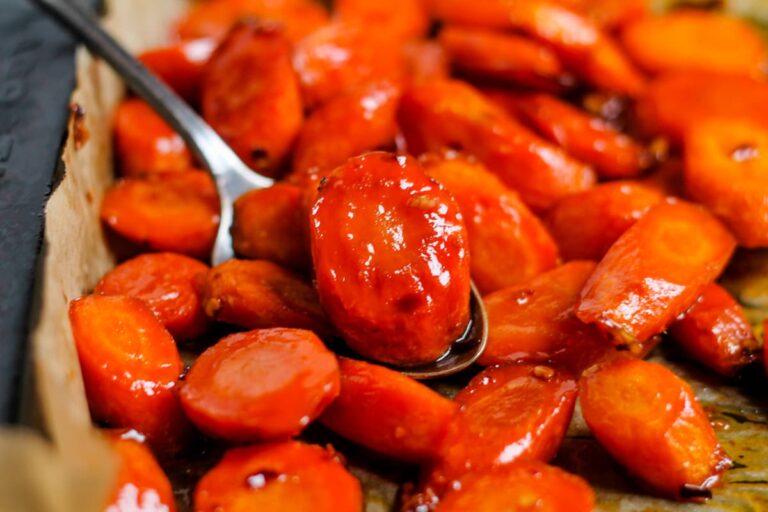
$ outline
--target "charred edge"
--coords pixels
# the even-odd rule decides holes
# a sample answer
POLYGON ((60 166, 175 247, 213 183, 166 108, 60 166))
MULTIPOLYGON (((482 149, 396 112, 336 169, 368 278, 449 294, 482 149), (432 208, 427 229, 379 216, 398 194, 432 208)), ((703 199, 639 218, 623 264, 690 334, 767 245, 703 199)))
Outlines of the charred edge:
POLYGON ((697 499, 695 498, 704 499, 712 499, 712 492, 710 488, 702 486, 690 484, 684 484, 680 489, 680 497, 687 499, 697 499))

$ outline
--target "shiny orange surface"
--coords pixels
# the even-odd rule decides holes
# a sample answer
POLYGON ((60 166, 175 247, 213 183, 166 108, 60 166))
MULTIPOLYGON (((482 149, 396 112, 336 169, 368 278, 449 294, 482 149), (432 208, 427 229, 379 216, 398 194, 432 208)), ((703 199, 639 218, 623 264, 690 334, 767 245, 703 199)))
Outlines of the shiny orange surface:
POLYGON ((137 57, 146 67, 161 79, 184 99, 193 105, 197 105, 200 98, 200 88, 205 67, 217 45, 216 39, 211 38, 200 38, 181 42, 163 47, 153 48, 141 53, 137 57))

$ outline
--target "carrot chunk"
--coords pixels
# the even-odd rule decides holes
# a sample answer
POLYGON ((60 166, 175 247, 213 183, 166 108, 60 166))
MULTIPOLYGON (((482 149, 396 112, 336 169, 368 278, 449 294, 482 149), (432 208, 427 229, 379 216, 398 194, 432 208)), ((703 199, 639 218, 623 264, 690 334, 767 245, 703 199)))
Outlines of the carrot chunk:
POLYGON ((627 23, 647 15, 650 9, 649 3, 645 0, 554 0, 559 4, 575 11, 585 16, 598 25, 607 29, 610 29, 623 26, 627 23))
POLYGON ((180 448, 188 426, 174 391, 183 368, 174 340, 144 303, 140 299, 124 296, 105 296, 93 295, 74 300, 70 305, 69 316, 91 414, 96 421, 104 421, 116 427, 133 428, 144 434, 153 447, 164 452, 173 452, 180 448))
POLYGON ((386 81, 373 83, 335 97, 314 111, 305 122, 299 135, 294 154, 292 179, 302 181, 303 174, 310 173, 324 176, 351 157, 376 149, 389 149, 394 146, 395 137, 398 131, 396 118, 397 108, 401 92, 400 87, 391 82, 386 81))
POLYGON ((103 222, 118 234, 134 243, 154 251, 169 251, 207 260, 211 251, 218 227, 219 215, 218 197, 214 183, 206 172, 190 171, 184 173, 153 176, 149 179, 124 179, 108 190, 102 202, 100 215, 103 222))
POLYGON ((376 360, 400 364, 415 364, 437 360, 465 328, 469 318, 470 271, 467 237, 459 208, 447 192, 428 177, 412 158, 377 152, 350 159, 327 177, 319 192, 311 214, 311 239, 317 286, 321 301, 333 323, 354 351, 376 360))
POLYGON ((206 312, 211 318, 250 329, 273 327, 291 327, 311 330, 320 335, 327 335, 330 331, 317 298, 315 290, 297 275, 270 262, 257 260, 230 260, 211 269, 207 275, 202 288, 203 304, 206 312))
POLYGON ((218 43, 212 38, 204 38, 180 42, 166 46, 154 48, 140 53, 137 57, 144 65, 168 85, 172 89, 189 103, 198 105, 204 69, 218 43))
POLYGON ((209 435, 231 441, 240 442, 291 437, 300 433, 339 393, 339 371, 336 358, 312 332, 296 329, 277 328, 251 331, 227 336, 205 351, 193 365, 182 384, 180 392, 181 402, 188 416, 196 426, 209 435))
POLYGON ((304 192, 301 188, 285 183, 279 183, 271 187, 250 191, 238 198, 234 205, 234 217, 232 231, 233 245, 237 254, 247 259, 265 259, 298 271, 309 269, 311 262, 308 229, 308 213, 304 204, 304 192))
POLYGON ((742 367, 756 359, 755 353, 759 347, 750 325, 742 308, 728 292, 717 284, 712 284, 707 287, 694 305, 686 311, 683 317, 670 325, 669 334, 687 353, 690 357, 720 373, 731 376, 742 367))
POLYGON ((201 479, 196 488, 194 498, 195 512, 211 512, 245 510, 264 512, 363 512, 363 495, 358 480, 347 471, 332 450, 293 441, 287 441, 228 450, 220 462, 201 479))
POLYGON ((325 411, 318 421, 345 438, 385 455, 413 462, 422 462, 435 459, 438 455, 438 448, 458 408, 455 404, 422 384, 393 370, 364 362, 340 357, 339 364, 341 375, 341 391, 339 396, 325 411))
POLYGON ((626 181, 618 181, 610 183, 603 183, 589 190, 563 198, 547 213, 546 222, 550 232, 557 242, 564 260, 588 259, 597 261, 601 259, 618 238, 651 208, 664 200, 664 195, 660 191, 636 182, 626 181))
POLYGON ((435 40, 416 40, 405 43, 402 49, 407 78, 413 82, 442 78, 447 78, 450 74, 448 58, 442 45, 435 40))
POLYGON ((618 358, 585 374, 579 383, 580 403, 584 417, 591 431, 603 447, 634 475, 659 493, 673 498, 684 499, 691 490, 706 492, 717 483, 721 474, 732 464, 721 448, 708 418, 688 384, 669 370, 658 364, 631 358, 618 358))
POLYGON ((176 340, 186 340, 196 338, 203 334, 208 326, 208 320, 202 307, 201 298, 194 285, 195 277, 208 271, 208 266, 197 260, 181 255, 170 253, 157 253, 155 254, 143 254, 121 264, 105 275, 97 285, 94 292, 103 295, 126 295, 143 300, 161 322, 176 340))
POLYGON ((500 512, 527 512, 533 510, 540 512, 591 512, 595 505, 594 492, 584 480, 561 469, 538 462, 530 462, 510 465, 467 476, 459 489, 452 489, 440 500, 435 512, 500 512))
POLYGON ((747 22, 720 12, 688 9, 681 9, 659 16, 650 16, 637 19, 626 27, 621 35, 622 43, 631 57, 644 69, 653 73, 683 70, 723 72, 759 76, 768 60, 764 39, 758 31, 750 26, 747 22))
POLYGON ((753 248, 768 247, 768 171, 768 124, 714 119, 693 125, 685 138, 685 168, 684 172, 685 190, 693 198, 705 205, 727 225, 737 238, 740 245, 753 248))
POLYGON ((651 83, 646 94, 642 96, 637 104, 635 113, 640 129, 650 135, 662 134, 668 136, 675 143, 681 143, 686 131, 697 124, 713 118, 751 121, 763 127, 768 126, 768 85, 745 76, 708 72, 692 72, 672 72, 662 75, 651 83))
POLYGON ((422 0, 394 0, 386 2, 373 2, 369 0, 336 0, 333 5, 335 19, 345 22, 361 23, 366 26, 375 27, 377 31, 391 35, 395 41, 413 39, 426 35, 430 21, 429 17, 422 0))
POLYGON ((291 50, 288 40, 279 26, 253 23, 243 23, 236 26, 216 50, 206 68, 202 86, 202 112, 204 117, 242 159, 247 164, 255 171, 271 176, 278 176, 280 172, 303 121, 303 111, 297 78, 291 65, 291 50))
POLYGON ((146 103, 137 99, 129 99, 122 102, 116 110, 114 125, 116 157, 122 174, 126 176, 140 176, 149 174, 186 171, 192 166, 192 156, 182 138, 146 103))
POLYGON ((691 306, 704 290, 723 270, 735 247, 735 241, 728 231, 710 214, 700 207, 682 202, 658 204, 625 232, 611 247, 585 285, 577 310, 577 317, 587 323, 593 323, 610 336, 615 344, 632 346, 661 332, 681 313, 691 306))
POLYGON ((455 482, 474 472, 481 472, 498 466, 534 460, 545 462, 554 457, 563 439, 573 412, 576 396, 576 381, 564 373, 548 367, 522 364, 488 368, 479 374, 454 399, 460 406, 459 414, 449 430, 442 446, 442 458, 431 470, 427 485, 441 494, 443 489, 454 487, 455 482))
POLYGON ((650 153, 630 137, 618 131, 609 124, 599 118, 593 117, 553 96, 542 94, 523 96, 517 103, 517 114, 528 124, 545 138, 561 146, 572 155, 586 163, 593 165, 601 178, 629 178, 636 177, 651 164, 650 153))
POLYGON ((595 263, 588 261, 573 261, 516 286, 503 289, 486 296, 484 300, 489 321, 488 344, 478 362, 483 365, 489 365, 520 361, 535 363, 552 363, 564 366, 577 375, 613 349, 594 327, 582 323, 575 315, 575 309, 581 289, 595 267, 595 263))
POLYGON ((550 47, 523 36, 484 29, 449 25, 440 32, 439 40, 454 68, 470 76, 507 83, 552 90, 558 90, 573 83, 573 77, 569 75, 561 61, 550 47))
POLYGON ((528 209, 515 192, 507 188, 481 165, 461 159, 432 159, 425 160, 424 166, 428 174, 443 185, 451 193, 461 209, 469 236, 471 274, 475 283, 483 294, 516 284, 554 267, 557 262, 557 247, 539 219, 528 209))
POLYGON ((479 160, 509 187, 517 191, 528 206, 538 210, 548 208, 559 198, 589 188, 596 180, 592 169, 574 160, 559 148, 539 138, 514 120, 475 89, 463 82, 450 80, 436 80, 414 85, 407 89, 401 101, 399 119, 409 152, 419 154, 427 152, 440 152, 446 149, 463 151, 479 160))

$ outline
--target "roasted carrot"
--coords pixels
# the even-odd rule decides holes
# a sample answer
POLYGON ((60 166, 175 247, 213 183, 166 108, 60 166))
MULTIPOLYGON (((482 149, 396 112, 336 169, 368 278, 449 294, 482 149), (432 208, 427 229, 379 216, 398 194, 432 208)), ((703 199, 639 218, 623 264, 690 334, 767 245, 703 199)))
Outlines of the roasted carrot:
POLYGON ((672 157, 662 163, 640 181, 642 185, 652 188, 667 196, 681 198, 685 197, 684 186, 684 167, 682 159, 678 157, 672 157))
POLYGON ((115 151, 120 170, 123 175, 132 177, 158 173, 178 172, 187 171, 192 165, 192 156, 181 137, 148 105, 139 99, 129 99, 122 102, 116 110, 114 123, 115 151))
POLYGON ((306 180, 301 176, 312 173, 324 176, 351 157, 376 149, 389 149, 394 146, 395 137, 398 131, 396 116, 401 91, 399 86, 391 82, 385 81, 372 83, 335 97, 312 112, 304 124, 298 138, 294 154, 292 179, 301 182, 306 180))
POLYGON ((594 492, 584 480, 561 469, 538 462, 529 462, 509 465, 470 475, 463 480, 461 486, 448 492, 439 502, 435 512, 500 512, 528 512, 534 510, 538 512, 590 512, 594 509, 595 501, 594 492))
POLYGON ((721 12, 689 9, 681 9, 662 15, 639 18, 626 26, 621 35, 622 43, 631 57, 648 72, 655 73, 684 70, 720 72, 759 76, 768 62, 768 52, 762 35, 745 21, 721 12))
POLYGON ((387 456, 414 462, 423 462, 436 459, 439 447, 458 409, 457 405, 424 385, 395 371, 369 363, 340 357, 341 389, 339 397, 327 408, 319 420, 324 425, 345 438, 387 456))
POLYGON ((685 138, 685 168, 684 172, 685 190, 690 196, 703 204, 728 225, 742 247, 768 247, 768 157, 768 124, 764 120, 760 124, 748 122, 713 119, 692 125, 685 138))
POLYGON ((668 137, 675 143, 681 143, 685 132, 691 127, 710 119, 751 121, 765 128, 768 117, 768 84, 743 76, 709 72, 672 72, 662 75, 651 83, 646 94, 640 98, 635 110, 635 115, 639 128, 648 135, 662 134, 668 137))
POLYGON ((434 488, 438 495, 474 472, 482 472, 498 466, 529 461, 548 461, 556 454, 572 416, 576 395, 576 382, 568 375, 549 367, 522 364, 488 368, 476 376, 454 399, 460 406, 459 414, 449 430, 442 446, 442 458, 430 471, 426 486, 434 488))
POLYGON ((174 340, 141 299, 124 296, 107 296, 91 295, 73 301, 70 305, 69 316, 91 414, 96 421, 106 422, 113 426, 131 428, 141 432, 155 449, 164 452, 174 452, 183 446, 187 431, 187 423, 174 390, 183 368, 174 340))
POLYGON ((194 512, 211 512, 245 510, 265 512, 363 512, 363 497, 359 482, 344 467, 332 449, 293 441, 287 441, 228 450, 220 462, 198 482, 194 496, 194 512))
POLYGON ((399 120, 410 153, 441 152, 445 149, 462 151, 477 158, 507 186, 517 191, 528 206, 538 210, 549 208, 558 198, 589 188, 596 180, 592 169, 573 159, 559 148, 541 139, 525 128, 468 84, 453 80, 436 80, 414 85, 407 89, 401 101, 399 120))
POLYGON ((618 345, 632 346, 661 332, 681 313, 691 306, 702 292, 723 270, 735 247, 735 240, 720 222, 704 209, 686 202, 660 203, 620 236, 608 251, 585 285, 577 310, 577 317, 587 323, 594 323, 618 345))
POLYGON ((451 193, 461 209, 469 238, 471 275, 480 292, 484 294, 519 283, 554 267, 558 259, 558 248, 541 222, 524 204, 515 192, 507 188, 481 165, 461 158, 447 159, 431 157, 424 160, 423 164, 428 174, 443 185, 451 193))
POLYGON ((293 327, 311 330, 322 336, 329 334, 330 330, 319 303, 315 290, 299 276, 270 262, 261 260, 230 260, 211 269, 207 275, 202 286, 203 304, 206 313, 213 319, 252 329, 272 327, 293 327))
POLYGON ((321 301, 332 322, 352 348, 362 355, 380 361, 401 364, 415 364, 437 360, 465 328, 469 317, 470 272, 467 236, 459 208, 449 194, 438 184, 429 179, 415 159, 377 151, 351 159, 328 176, 321 187, 311 215, 311 239, 317 286, 321 301))
POLYGON ((607 29, 611 29, 623 26, 627 23, 647 15, 650 9, 650 4, 645 0, 554 0, 559 4, 575 11, 585 16, 598 25, 607 29))
POLYGON ((689 308, 682 317, 670 325, 669 334, 685 351, 693 359, 722 374, 732 375, 742 367, 756 360, 756 353, 759 347, 743 309, 729 293, 717 284, 710 284, 703 292, 694 305, 689 308))
POLYGON ((145 302, 159 320, 178 341, 196 338, 204 333, 209 323, 202 306, 201 298, 194 284, 196 276, 207 273, 209 267, 197 260, 181 255, 170 253, 159 253, 155 254, 143 254, 121 264, 106 274, 96 286, 94 293, 104 295, 126 295, 140 299, 145 302))
POLYGON ((543 44, 524 36, 485 29, 450 25, 440 32, 439 39, 453 67, 464 74, 481 79, 492 80, 498 82, 552 90, 560 90, 574 83, 574 79, 551 48, 543 44))
POLYGON ((426 35, 430 22, 428 14, 422 0, 394 0, 387 2, 373 2, 369 0, 336 0, 333 4, 334 18, 345 22, 360 23, 366 26, 375 27, 376 31, 391 35, 394 41, 413 39, 426 35))
POLYGON ((209 256, 215 237, 219 219, 219 204, 215 186, 209 175, 202 171, 191 171, 183 173, 159 175, 146 179, 124 179, 108 190, 102 202, 100 215, 103 222, 115 232, 133 243, 155 251, 169 251, 205 259, 209 256))
POLYGON ((140 53, 137 57, 141 62, 185 100, 193 105, 197 105, 200 97, 200 90, 204 68, 217 45, 216 39, 210 38, 203 38, 180 42, 166 46, 153 48, 140 53))
POLYGON ((239 197, 234 204, 234 217, 232 231, 233 245, 238 255, 250 259, 265 259, 297 271, 303 271, 309 268, 311 264, 308 229, 309 227, 308 214, 304 204, 304 191, 299 187, 285 183, 279 183, 269 188, 253 190, 239 197))
POLYGON ((402 47, 406 77, 411 81, 415 82, 440 78, 447 78, 450 74, 448 58, 443 47, 435 40, 415 40, 405 43, 402 47))
POLYGON ((587 259, 599 261, 619 237, 651 208, 664 200, 664 194, 656 189, 631 181, 618 181, 601 184, 589 190, 563 198, 547 214, 545 219, 550 232, 557 242, 564 260, 587 259))
POLYGON ((340 94, 360 87, 369 82, 388 80, 397 83, 404 74, 404 58, 389 34, 374 30, 366 23, 337 21, 318 30, 298 43, 295 48, 293 62, 301 84, 302 96, 307 107, 314 108, 340 94))
POLYGON ((205 433, 218 438, 238 442, 286 438, 299 434, 339 393, 339 371, 336 358, 312 332, 298 329, 277 328, 250 331, 227 336, 205 351, 192 366, 181 387, 180 394, 182 406, 193 423, 205 433))
POLYGON ((255 171, 271 176, 279 176, 303 121, 303 110, 297 77, 292 69, 290 44, 279 26, 253 23, 241 23, 234 28, 216 50, 206 67, 202 85, 201 103, 203 116, 243 160, 255 171))
POLYGON ((601 178, 631 178, 639 176, 652 162, 650 153, 636 141, 612 127, 609 123, 588 114, 551 95, 536 94, 521 97, 517 102, 516 113, 537 132, 547 139, 561 146, 569 153, 586 163, 593 165, 601 178))
POLYGON ((618 358, 587 372, 579 382, 580 402, 583 415, 592 433, 604 448, 635 476, 660 494, 677 499, 701 497, 714 486, 731 462, 721 448, 707 416, 687 383, 659 364, 632 358, 618 358))
POLYGON ((117 459, 118 467, 117 479, 104 510, 110 512, 144 511, 151 512, 176 512, 176 507, 172 487, 167 477, 148 448, 140 442, 131 438, 112 437, 109 442, 117 459))

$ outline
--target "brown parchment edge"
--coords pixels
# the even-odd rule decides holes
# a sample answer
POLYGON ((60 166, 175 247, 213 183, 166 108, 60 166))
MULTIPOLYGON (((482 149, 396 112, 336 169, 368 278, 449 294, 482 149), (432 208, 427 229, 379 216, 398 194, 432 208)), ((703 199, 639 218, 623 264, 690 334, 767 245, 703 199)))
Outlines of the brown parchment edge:
MULTIPOLYGON (((85 113, 84 123, 89 135, 88 141, 78 149, 72 124, 62 154, 63 178, 46 204, 44 238, 36 287, 28 371, 21 415, 27 426, 0 429, 0 512, 85 512, 102 510, 115 473, 114 461, 106 445, 91 423, 78 363, 67 315, 69 301, 90 291, 99 278, 115 264, 106 244, 98 216, 99 206, 105 190, 112 182, 111 123, 115 106, 124 94, 124 87, 109 68, 83 49, 78 49, 76 57, 77 86, 71 98, 85 113)), ((104 25, 132 52, 167 41, 171 22, 183 9, 185 0, 109 0, 104 25)))

